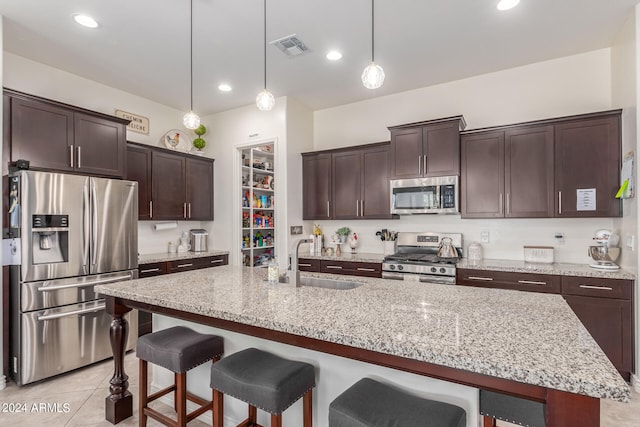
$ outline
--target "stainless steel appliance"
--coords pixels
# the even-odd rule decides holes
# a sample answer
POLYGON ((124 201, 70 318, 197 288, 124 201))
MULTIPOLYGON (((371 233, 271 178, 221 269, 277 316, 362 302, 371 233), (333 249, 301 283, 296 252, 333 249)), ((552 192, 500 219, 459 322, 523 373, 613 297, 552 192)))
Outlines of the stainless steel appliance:
POLYGON ((191 229, 189 233, 190 235, 190 250, 196 252, 200 252, 207 251, 208 243, 208 234, 207 230, 203 229, 191 229))
MULTIPOLYGON (((456 233, 439 233, 427 232, 419 233, 399 232, 397 239, 397 252, 384 258, 382 268, 382 278, 445 284, 455 284, 456 268, 456 262, 462 254, 462 234, 456 233), (449 246, 454 250, 457 256, 439 257, 438 253, 442 253, 441 248, 449 246)), ((446 255, 454 255, 448 249, 446 255)))
POLYGON ((589 247, 588 254, 596 262, 589 265, 593 268, 608 270, 616 270, 620 268, 615 262, 620 254, 620 248, 617 246, 619 242, 619 236, 610 230, 603 229, 601 230, 597 230, 594 238, 593 239, 597 244, 589 247))
MULTIPOLYGON (((11 329, 11 373, 17 384, 21 385, 33 382, 111 357, 109 333, 111 318, 105 311, 105 303, 94 291, 94 285, 133 279, 137 277, 137 182, 33 171, 19 171, 9 176, 9 208, 11 235, 15 237, 15 245, 19 258, 10 269, 11 329)), ((127 314, 130 327, 127 349, 133 347, 137 337, 137 311, 127 314)))
POLYGON ((445 176, 439 177, 395 180, 390 180, 390 206, 392 214, 459 214, 458 176, 445 176))

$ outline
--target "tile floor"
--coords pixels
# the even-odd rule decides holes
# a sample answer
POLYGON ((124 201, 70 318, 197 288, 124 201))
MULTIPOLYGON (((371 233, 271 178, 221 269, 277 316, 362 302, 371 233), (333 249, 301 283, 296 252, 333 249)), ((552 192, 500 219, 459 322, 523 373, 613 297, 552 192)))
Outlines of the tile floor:
MULTIPOLYGON (((0 426, 25 427, 39 426, 56 427, 78 427, 82 426, 103 427, 111 427, 112 424, 104 420, 104 400, 108 393, 109 381, 112 374, 112 361, 107 361, 40 383, 19 387, 10 382, 5 389, 0 391, 0 426), (16 412, 17 408, 24 409, 26 404, 26 412, 16 412)), ((625 404, 603 399, 601 406, 601 427, 640 427, 640 394, 633 391, 631 403, 625 404)), ((129 376, 129 389, 134 397, 134 416, 117 425, 130 427, 138 425, 137 409, 138 377, 138 363, 134 353, 129 353, 125 359, 125 371, 129 376)), ((163 412, 170 412, 173 408, 160 402, 154 402, 154 407, 163 412)), ((193 427, 202 427, 208 425, 195 419, 188 426, 193 427)), ((161 425, 150 418, 147 426, 154 427, 161 425)), ((501 427, 513 426, 508 423, 497 423, 501 427)))

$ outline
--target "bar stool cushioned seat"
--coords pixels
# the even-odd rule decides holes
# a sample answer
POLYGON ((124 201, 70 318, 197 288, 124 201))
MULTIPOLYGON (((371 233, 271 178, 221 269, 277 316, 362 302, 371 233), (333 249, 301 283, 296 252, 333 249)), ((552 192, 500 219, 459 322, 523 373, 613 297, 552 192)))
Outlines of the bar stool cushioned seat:
POLYGON ((188 392, 186 383, 187 371, 210 360, 214 362, 219 360, 224 351, 223 337, 214 335, 202 334, 181 325, 141 336, 137 341, 136 354, 140 361, 139 408, 139 426, 146 426, 148 416, 168 426, 186 426, 188 422, 209 410, 214 411, 213 402, 201 398, 188 392), (174 383, 170 386, 148 396, 147 383, 147 366, 149 362, 174 372, 174 383), (149 407, 147 404, 171 392, 174 392, 174 407, 178 419, 173 419, 149 407), (188 414, 186 404, 187 399, 196 403, 200 406, 195 410, 188 414))
POLYGON ((412 426, 445 427, 466 427, 466 412, 461 408, 451 404, 425 399, 365 377, 356 383, 331 402, 329 409, 329 427, 375 427, 398 426, 408 427, 412 426))
POLYGON ((545 405, 541 403, 481 389, 479 395, 479 406, 480 414, 485 417, 484 422, 484 426, 495 426, 496 419, 523 426, 532 427, 546 427, 545 414, 545 405))
POLYGON ((255 348, 249 348, 226 357, 212 366, 211 371, 211 388, 243 401, 251 405, 276 415, 281 413, 304 395, 315 386, 315 374, 313 365, 302 362, 289 360, 255 348))

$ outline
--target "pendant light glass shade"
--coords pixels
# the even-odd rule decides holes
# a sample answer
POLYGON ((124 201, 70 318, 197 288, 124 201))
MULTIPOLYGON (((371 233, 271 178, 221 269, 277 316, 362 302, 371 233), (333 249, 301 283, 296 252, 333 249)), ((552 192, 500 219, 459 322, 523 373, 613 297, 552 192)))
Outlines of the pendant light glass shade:
POLYGON ((198 128, 200 124, 200 117, 191 111, 190 111, 183 116, 183 122, 184 126, 188 129, 194 129, 198 128))
POLYGON ((272 93, 267 90, 268 89, 264 89, 256 96, 256 104, 258 108, 263 111, 269 111, 274 107, 275 103, 275 99, 272 93))
POLYGON ((267 23, 266 12, 266 0, 263 0, 263 16, 264 20, 263 25, 263 45, 264 85, 264 89, 257 95, 256 100, 256 104, 258 109, 262 111, 270 111, 274 107, 275 103, 275 99, 272 93, 267 90, 267 82, 266 59, 266 27, 267 23))
POLYGON ((361 76, 362 82, 365 87, 369 89, 376 89, 382 86, 385 76, 383 69, 378 65, 371 61, 371 64, 365 68, 361 76))

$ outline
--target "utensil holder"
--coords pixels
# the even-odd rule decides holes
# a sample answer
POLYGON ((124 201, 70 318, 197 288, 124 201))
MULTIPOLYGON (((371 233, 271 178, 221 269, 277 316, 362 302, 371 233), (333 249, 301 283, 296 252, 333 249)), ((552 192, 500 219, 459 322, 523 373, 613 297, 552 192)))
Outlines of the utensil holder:
POLYGON ((392 241, 383 241, 384 249, 384 254, 387 255, 391 255, 395 253, 396 251, 396 241, 394 240, 392 241))

